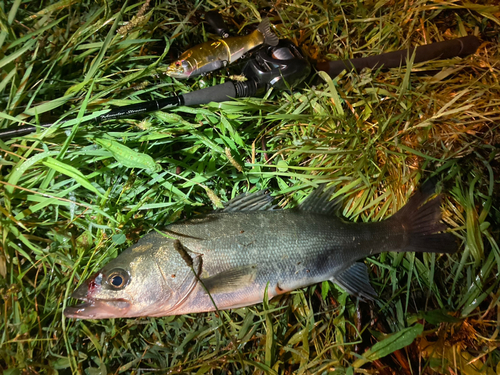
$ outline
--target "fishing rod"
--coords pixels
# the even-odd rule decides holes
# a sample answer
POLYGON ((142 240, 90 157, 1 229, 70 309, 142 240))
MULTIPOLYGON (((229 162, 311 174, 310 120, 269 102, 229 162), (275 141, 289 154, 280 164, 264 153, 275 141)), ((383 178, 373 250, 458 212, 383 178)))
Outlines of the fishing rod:
MULTIPOLYGON (((114 119, 129 118, 140 114, 173 108, 179 106, 192 106, 217 102, 229 101, 238 98, 251 97, 262 91, 271 87, 281 90, 296 86, 304 80, 310 73, 310 65, 299 49, 290 41, 282 39, 273 48, 259 50, 254 58, 249 59, 243 70, 245 76, 247 80, 243 82, 237 81, 231 81, 181 95, 177 95, 167 98, 128 105, 112 109, 91 121, 100 122, 114 119)), ((41 124, 37 126, 25 125, 0 130, 0 139, 10 139, 36 132, 37 128, 48 128, 55 124, 55 122, 41 124)), ((56 123, 60 125, 71 120, 64 120, 56 123)))
MULTIPOLYGON (((455 57, 464 57, 476 52, 481 43, 476 36, 467 36, 446 41, 433 43, 421 46, 367 57, 314 63, 315 71, 323 71, 333 78, 345 70, 359 72, 364 68, 377 69, 389 69, 408 65, 409 59, 413 59, 413 64, 438 59, 447 59, 455 57)), ((256 53, 257 64, 246 65, 243 72, 254 77, 259 76, 261 81, 273 82, 279 74, 274 69, 285 61, 289 62, 293 59, 300 59, 303 70, 298 72, 293 63, 280 68, 288 79, 293 78, 289 85, 275 85, 274 88, 283 89, 295 86, 307 79, 311 71, 311 66, 306 67, 304 63, 305 57, 292 42, 286 48, 265 46, 256 53), (293 56, 287 53, 293 49, 293 56)), ((221 15, 216 10, 205 13, 205 18, 216 34, 226 39, 229 35, 228 29, 221 15)), ((323 83, 322 79, 316 75, 313 84, 323 83)))
MULTIPOLYGON (((270 50, 268 49, 259 51, 254 59, 249 59, 243 70, 246 78, 245 82, 235 81, 229 81, 225 83, 181 95, 177 95, 167 98, 128 105, 113 109, 93 119, 95 123, 114 119, 129 118, 140 114, 173 108, 179 106, 192 106, 216 102, 230 101, 237 98, 250 97, 272 86, 279 89, 297 85, 310 73, 310 67, 308 62, 297 47, 288 40, 279 40, 277 45, 270 50)), ((35 132, 39 128, 48 128, 56 124, 52 122, 38 125, 24 125, 0 130, 0 139, 6 140, 35 132)), ((206 19, 217 34, 224 38, 230 37, 224 21, 218 12, 206 12, 206 19)), ((56 123, 61 125, 71 120, 63 120, 56 123)))
MULTIPOLYGON (((119 107, 99 116, 91 121, 101 122, 114 119, 129 118, 140 114, 162 110, 180 106, 192 106, 214 102, 219 102, 231 100, 235 98, 245 97, 254 95, 257 90, 254 81, 250 80, 245 82, 240 82, 230 81, 225 83, 181 95, 177 95, 167 98, 143 102, 119 107)), ((36 132, 37 128, 48 128, 56 123, 51 122, 38 125, 39 126, 27 125, 19 126, 0 130, 0 139, 8 139, 25 135, 36 132)), ((58 126, 70 120, 65 120, 57 122, 58 126)))
POLYGON ((481 43, 477 37, 473 36, 468 36, 440 42, 433 43, 417 47, 367 57, 344 60, 339 60, 317 63, 315 68, 319 71, 324 71, 333 78, 338 75, 344 70, 360 72, 362 69, 367 68, 373 69, 380 68, 386 69, 395 68, 406 65, 413 56, 413 63, 417 63, 439 59, 447 59, 455 57, 464 57, 476 52, 481 43))
MULTIPOLYGON (((264 46, 251 55, 243 69, 243 74, 247 80, 243 82, 233 81, 188 93, 158 100, 148 101, 116 108, 94 119, 98 122, 115 119, 128 118, 141 114, 181 106, 192 106, 204 104, 211 102, 221 102, 246 97, 250 97, 266 89, 273 88, 280 90, 288 90, 299 85, 311 76, 312 67, 310 63, 297 46, 289 40, 281 39, 276 46, 264 46)), ((316 63, 315 70, 324 71, 333 78, 345 70, 358 72, 365 68, 375 69, 379 68, 388 69, 406 65, 411 58, 415 63, 437 59, 445 59, 455 57, 463 57, 474 53, 480 45, 479 39, 473 35, 465 37, 368 57, 316 63)), ((55 123, 48 123, 37 126, 19 126, 0 130, 0 139, 8 139, 29 134, 36 131, 38 127, 47 128, 55 123)), ((224 38, 229 35, 224 21, 218 12, 209 12, 205 15, 207 21, 218 35, 224 38)), ((312 83, 317 84, 322 82, 321 78, 313 73, 312 83)), ((66 120, 57 123, 63 124, 66 120)))

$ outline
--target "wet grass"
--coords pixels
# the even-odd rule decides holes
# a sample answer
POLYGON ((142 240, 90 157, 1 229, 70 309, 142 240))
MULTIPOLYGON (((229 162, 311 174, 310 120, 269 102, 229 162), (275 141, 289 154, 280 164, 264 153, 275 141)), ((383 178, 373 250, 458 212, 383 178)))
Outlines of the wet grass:
POLYGON ((499 55, 500 7, 460 1, 303 2, 296 0, 259 6, 247 1, 198 3, 168 1, 124 3, 4 1, 1 5, 0 58, 0 127, 5 128, 28 119, 33 124, 65 118, 76 119, 27 136, 0 142, 1 225, 0 274, 0 368, 7 374, 82 372, 91 375, 111 373, 256 374, 416 374, 499 374, 500 294, 498 290, 500 203, 498 192, 500 93, 499 55), (384 254, 367 259, 371 279, 381 301, 370 305, 358 301, 328 282, 281 296, 265 304, 231 311, 160 318, 78 321, 65 319, 62 313, 76 285, 149 231, 211 209, 243 191, 266 188, 283 195, 282 206, 296 205, 319 183, 333 182, 345 197, 343 214, 355 221, 376 221, 397 212, 421 182, 434 175, 442 181, 444 218, 462 245, 455 255, 384 254), (212 37, 202 20, 203 12, 218 6, 234 33, 243 33, 259 21, 259 14, 269 16, 279 34, 298 43, 312 60, 361 57, 474 34, 484 41, 477 53, 469 57, 428 62, 397 69, 343 74, 318 86, 306 86, 291 93, 269 91, 265 97, 155 113, 137 118, 95 124, 81 121, 105 108, 182 93, 223 82, 231 74, 238 74, 241 64, 195 81, 176 81, 164 76, 166 66, 186 48, 212 37))

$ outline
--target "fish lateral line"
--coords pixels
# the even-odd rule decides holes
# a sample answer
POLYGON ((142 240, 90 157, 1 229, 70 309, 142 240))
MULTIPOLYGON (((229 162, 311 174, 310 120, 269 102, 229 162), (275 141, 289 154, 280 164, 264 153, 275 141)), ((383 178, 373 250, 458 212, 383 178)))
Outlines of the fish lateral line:
POLYGON ((164 235, 166 237, 174 239, 174 240, 178 240, 179 239, 174 237, 180 237, 190 239, 198 240, 202 241, 206 239, 198 237, 197 237, 177 232, 167 229, 163 229, 160 231, 158 231, 159 233, 164 235), (173 237, 169 237, 170 234, 173 237))

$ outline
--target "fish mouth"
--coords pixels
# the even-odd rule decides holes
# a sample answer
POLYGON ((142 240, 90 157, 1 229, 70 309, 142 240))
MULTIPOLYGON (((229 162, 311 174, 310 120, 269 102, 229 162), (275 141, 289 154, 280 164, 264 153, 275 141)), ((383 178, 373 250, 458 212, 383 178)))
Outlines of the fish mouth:
POLYGON ((111 300, 79 298, 86 302, 84 302, 74 306, 68 307, 63 311, 66 318, 91 319, 102 319, 122 317, 126 316, 132 304, 126 299, 115 299, 111 300))

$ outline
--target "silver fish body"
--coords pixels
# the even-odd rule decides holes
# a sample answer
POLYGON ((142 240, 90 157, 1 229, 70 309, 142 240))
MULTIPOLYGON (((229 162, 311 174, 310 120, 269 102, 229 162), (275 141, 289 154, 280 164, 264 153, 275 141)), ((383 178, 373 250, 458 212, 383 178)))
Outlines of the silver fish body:
POLYGON ((446 227, 440 223, 439 198, 422 205, 434 189, 417 193, 404 208, 387 220, 373 223, 350 223, 336 215, 337 201, 328 202, 329 193, 319 188, 295 210, 269 210, 269 197, 265 195, 252 195, 234 201, 224 210, 168 226, 162 233, 150 233, 124 252, 78 288, 73 297, 84 300, 84 304, 66 309, 65 315, 74 318, 98 318, 144 316, 160 316, 211 311, 217 309, 229 309, 252 305, 286 292, 326 280, 332 280, 353 294, 370 299, 376 296, 369 282, 365 264, 357 261, 369 255, 387 251, 453 252, 456 248, 452 234, 441 233, 446 227))

